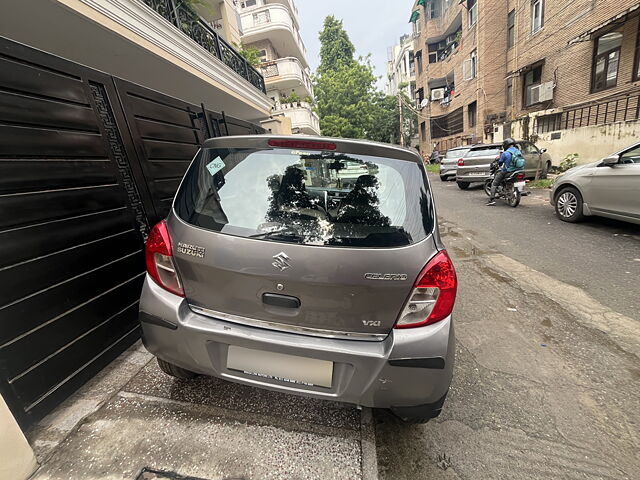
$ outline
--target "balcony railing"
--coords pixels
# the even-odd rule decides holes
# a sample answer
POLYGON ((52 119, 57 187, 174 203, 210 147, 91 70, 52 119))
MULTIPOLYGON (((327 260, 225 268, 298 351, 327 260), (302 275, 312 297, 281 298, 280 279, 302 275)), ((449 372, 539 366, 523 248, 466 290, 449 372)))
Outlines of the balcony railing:
POLYGON ((295 76, 307 89, 310 94, 312 93, 312 89, 311 80, 308 74, 303 67, 298 59, 294 57, 285 57, 273 61, 265 62, 260 65, 260 69, 262 74, 265 79, 282 76, 295 76))
POLYGON ((265 82, 261 74, 252 66, 230 45, 222 38, 190 8, 179 0, 141 0, 146 4, 226 65, 259 90, 266 94, 265 82))
POLYGON ((290 31, 300 51, 306 56, 306 48, 289 10, 284 6, 276 4, 269 4, 250 10, 244 10, 241 14, 241 24, 245 35, 250 34, 252 29, 259 29, 272 24, 276 24, 280 26, 286 26, 290 31))
POLYGON ((640 119, 640 92, 636 91, 627 95, 592 103, 580 105, 571 108, 567 108, 561 112, 537 117, 536 127, 537 133, 547 133, 555 131, 591 126, 604 125, 625 121, 634 121, 640 119))

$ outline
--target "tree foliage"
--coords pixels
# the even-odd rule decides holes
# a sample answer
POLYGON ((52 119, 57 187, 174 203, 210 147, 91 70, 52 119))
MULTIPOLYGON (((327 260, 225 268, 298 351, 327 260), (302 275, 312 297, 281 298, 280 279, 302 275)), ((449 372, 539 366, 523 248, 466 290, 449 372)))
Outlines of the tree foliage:
POLYGON ((399 143, 399 134, 400 130, 398 100, 396 96, 386 96, 376 88, 376 78, 369 57, 354 59, 355 49, 341 21, 330 15, 325 20, 323 29, 320 33, 321 48, 320 53, 320 63, 315 80, 315 91, 322 135, 350 138, 364 138, 377 141, 399 143))

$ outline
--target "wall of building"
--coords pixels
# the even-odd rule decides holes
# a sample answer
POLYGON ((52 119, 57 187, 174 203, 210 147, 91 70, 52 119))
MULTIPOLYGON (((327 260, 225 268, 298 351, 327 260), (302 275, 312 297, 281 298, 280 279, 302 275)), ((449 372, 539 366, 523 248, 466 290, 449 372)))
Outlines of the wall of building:
POLYGON ((37 467, 36 459, 32 450, 1 395, 0 398, 0 479, 25 480, 34 472, 37 467))
POLYGON ((630 18, 622 25, 613 25, 598 32, 595 36, 612 31, 622 32, 623 36, 617 86, 600 92, 591 93, 591 85, 594 44, 594 39, 587 37, 581 41, 571 44, 569 42, 600 24, 637 4, 637 0, 574 0, 570 2, 559 0, 546 0, 544 6, 544 27, 536 33, 531 32, 531 8, 528 2, 510 0, 510 9, 516 9, 516 45, 507 52, 507 72, 513 76, 514 84, 514 101, 509 113, 513 118, 529 112, 597 100, 601 98, 625 92, 630 88, 640 86, 640 82, 633 81, 632 72, 639 28, 637 16, 630 18), (523 94, 524 75, 519 70, 540 61, 544 62, 542 70, 542 82, 555 82, 554 97, 551 101, 529 107, 524 107, 523 94))
MULTIPOLYGON (((530 138, 538 148, 546 148, 551 156, 553 165, 559 165, 567 155, 576 153, 580 156, 576 160, 579 165, 596 161, 640 141, 640 121, 617 122, 605 125, 583 127, 544 133, 532 133, 532 128, 535 124, 533 114, 528 124, 522 119, 516 121, 511 124, 511 136, 515 138, 530 138)), ((502 141, 502 126, 498 126, 496 136, 496 141, 502 141)))

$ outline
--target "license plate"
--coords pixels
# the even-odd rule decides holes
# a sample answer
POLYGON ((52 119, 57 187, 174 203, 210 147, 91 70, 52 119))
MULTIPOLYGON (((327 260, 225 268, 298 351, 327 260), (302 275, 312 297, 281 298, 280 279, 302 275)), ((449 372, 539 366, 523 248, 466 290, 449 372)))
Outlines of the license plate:
POLYGON ((295 384, 309 386, 317 386, 330 388, 332 384, 333 362, 290 355, 244 348, 236 346, 229 346, 227 358, 227 368, 245 373, 253 376, 295 384))
POLYGON ((468 174, 472 176, 482 176, 487 175, 486 172, 469 172, 468 174))
POLYGON ((523 190, 525 188, 526 182, 516 182, 515 184, 514 182, 514 187, 520 190, 523 190))

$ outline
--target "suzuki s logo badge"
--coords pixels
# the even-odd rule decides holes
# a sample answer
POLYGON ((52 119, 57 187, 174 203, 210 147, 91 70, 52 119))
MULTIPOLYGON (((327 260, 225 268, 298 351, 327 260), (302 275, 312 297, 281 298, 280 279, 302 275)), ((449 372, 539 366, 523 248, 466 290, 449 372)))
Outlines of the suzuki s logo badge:
POLYGON ((275 261, 271 264, 276 268, 278 268, 281 272, 291 267, 290 258, 284 252, 280 252, 272 257, 275 261))

